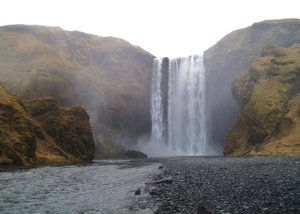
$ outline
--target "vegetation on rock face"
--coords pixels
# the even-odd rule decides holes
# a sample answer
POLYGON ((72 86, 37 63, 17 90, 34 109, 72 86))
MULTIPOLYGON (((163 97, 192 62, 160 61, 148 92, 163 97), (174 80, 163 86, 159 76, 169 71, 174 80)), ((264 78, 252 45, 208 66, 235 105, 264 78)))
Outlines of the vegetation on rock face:
POLYGON ((25 103, 27 108, 33 117, 45 131, 46 134, 53 139, 58 146, 65 152, 70 155, 74 156, 74 158, 83 161, 91 161, 94 157, 94 144, 92 132, 89 123, 89 117, 86 112, 85 109, 79 106, 67 107, 59 107, 55 99, 50 97, 43 98, 37 98, 29 101, 25 103))
POLYGON ((4 164, 29 165, 34 161, 35 157, 36 138, 34 134, 33 127, 34 126, 29 114, 25 108, 23 102, 18 98, 9 93, 1 84, 0 86, 0 164, 4 164))
POLYGON ((61 164, 92 161, 94 154, 94 144, 92 132, 89 123, 89 118, 84 108, 78 106, 70 107, 59 107, 56 100, 50 97, 44 98, 40 98, 24 102, 19 98, 11 94, 0 84, 0 164, 9 164, 27 166, 38 164, 61 164))
MULTIPOLYGON (((300 41, 300 20, 296 19, 284 19, 282 20, 272 20, 256 23, 249 27, 235 31, 227 35, 216 44, 204 53, 204 62, 206 70, 207 94, 207 105, 208 131, 210 142, 222 145, 226 140, 226 135, 239 113, 239 107, 234 98, 231 91, 232 81, 237 74, 247 71, 253 59, 259 56, 263 47, 270 45, 276 45, 282 47, 288 47, 295 43, 300 41)), ((249 91, 252 91, 253 83, 256 74, 254 70, 246 75, 242 75, 242 79, 234 83, 236 86, 240 85, 239 90, 234 92, 239 102, 243 106, 250 98, 249 91), (247 84, 242 84, 243 80, 247 84)), ((269 74, 275 76, 278 71, 274 63, 269 69, 269 74)), ((277 95, 276 102, 280 101, 280 95, 277 95)), ((280 90, 288 90, 284 86, 280 90)), ((269 83, 271 88, 273 83, 269 83)), ((266 134, 261 132, 262 136, 266 134)), ((255 91, 260 90, 258 87, 255 91)), ((284 61, 284 58, 279 59, 284 61)))
POLYGON ((260 57, 254 60, 249 69, 248 73, 237 76, 233 83, 233 91, 235 96, 241 107, 241 112, 228 136, 228 140, 226 145, 224 153, 228 155, 300 155, 300 119, 299 115, 300 107, 300 43, 296 43, 288 48, 281 48, 270 45, 263 49, 260 57))
POLYGON ((135 137, 151 130, 150 102, 150 95, 151 73, 153 56, 140 48, 132 45, 121 39, 109 37, 101 37, 74 31, 75 32, 65 31, 57 27, 15 25, 0 27, 0 78, 7 88, 23 98, 28 99, 49 96, 56 98, 60 104, 81 104, 86 108, 91 118, 94 134, 101 137, 96 139, 98 146, 98 151, 105 147, 99 139, 108 139, 106 141, 118 143, 122 136, 131 137, 133 142, 135 137))

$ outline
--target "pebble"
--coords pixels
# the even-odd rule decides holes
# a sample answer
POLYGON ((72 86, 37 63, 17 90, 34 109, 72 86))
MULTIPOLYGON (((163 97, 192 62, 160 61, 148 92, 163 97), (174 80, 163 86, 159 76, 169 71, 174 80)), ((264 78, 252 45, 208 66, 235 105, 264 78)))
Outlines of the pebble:
POLYGON ((202 213, 197 210, 205 210, 210 213, 300 213, 300 200, 299 196, 300 188, 300 172, 299 157, 294 158, 272 157, 245 157, 241 158, 231 157, 173 157, 159 160, 164 170, 153 177, 153 182, 149 183, 151 191, 150 195, 158 208, 154 213, 202 213))
POLYGON ((141 188, 139 188, 135 191, 135 195, 141 195, 141 188))

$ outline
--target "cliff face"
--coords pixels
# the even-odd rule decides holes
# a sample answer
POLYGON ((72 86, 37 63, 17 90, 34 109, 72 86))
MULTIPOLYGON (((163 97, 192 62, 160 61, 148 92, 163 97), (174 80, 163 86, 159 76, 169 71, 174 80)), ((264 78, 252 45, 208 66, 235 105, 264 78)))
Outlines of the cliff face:
POLYGON ((110 37, 101 37, 78 32, 65 31, 57 27, 15 25, 0 27, 0 79, 10 90, 24 98, 29 99, 45 96, 55 97, 60 104, 81 104, 86 108, 90 116, 94 134, 100 150, 107 150, 111 142, 119 142, 126 136, 131 143, 138 136, 151 131, 150 100, 151 74, 153 56, 140 48, 132 45, 123 40, 110 37))
POLYGON ((222 39, 215 45, 209 49, 204 54, 204 62, 206 70, 207 92, 207 123, 209 139, 211 143, 216 145, 216 148, 221 154, 223 150, 223 145, 226 140, 226 135, 233 123, 239 112, 239 106, 232 94, 232 81, 236 75, 247 71, 252 60, 259 56, 262 48, 268 45, 276 45, 284 47, 287 47, 300 40, 300 20, 296 19, 287 19, 285 20, 281 20, 265 21, 256 23, 249 27, 235 31, 229 34, 222 39))
MULTIPOLYGON (((45 132, 45 134, 49 136, 49 139, 53 140, 63 151, 69 155, 73 156, 75 159, 88 162, 94 158, 94 144, 92 131, 89 122, 89 117, 85 109, 79 106, 65 107, 60 107, 55 99, 50 97, 43 98, 38 98, 25 102, 25 105, 28 110, 33 118, 37 123, 45 132)), ((45 140, 44 134, 40 134, 41 140, 45 140)))
POLYGON ((59 107, 56 100, 52 98, 40 98, 25 102, 19 98, 11 94, 0 84, 0 164, 8 164, 28 166, 38 164, 60 164, 86 162, 91 161, 94 156, 94 144, 92 132, 89 123, 89 118, 85 110, 81 107, 76 106, 72 107, 59 107))
POLYGON ((228 138, 224 153, 227 155, 300 155, 300 60, 300 43, 297 43, 288 48, 280 48, 272 46, 268 46, 262 50, 261 56, 253 61, 248 72, 236 77, 233 83, 233 92, 241 108, 241 112, 228 136, 228 138))
POLYGON ((29 165, 35 160, 36 138, 34 132, 32 120, 23 103, 20 99, 12 95, 0 84, 0 164, 2 163, 24 165, 29 165))

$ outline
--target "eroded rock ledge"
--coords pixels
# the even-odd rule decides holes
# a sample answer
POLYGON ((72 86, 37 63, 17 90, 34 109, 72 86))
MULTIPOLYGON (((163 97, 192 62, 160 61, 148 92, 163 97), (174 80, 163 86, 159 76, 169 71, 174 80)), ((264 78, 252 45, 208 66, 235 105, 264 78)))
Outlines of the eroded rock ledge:
POLYGON ((0 84, 0 165, 15 165, 28 166, 46 164, 68 164, 73 163, 88 162, 92 160, 94 156, 94 144, 92 132, 89 122, 89 117, 85 109, 79 106, 65 107, 60 107, 55 99, 50 97, 39 98, 28 101, 23 101, 19 98, 11 94, 0 84))

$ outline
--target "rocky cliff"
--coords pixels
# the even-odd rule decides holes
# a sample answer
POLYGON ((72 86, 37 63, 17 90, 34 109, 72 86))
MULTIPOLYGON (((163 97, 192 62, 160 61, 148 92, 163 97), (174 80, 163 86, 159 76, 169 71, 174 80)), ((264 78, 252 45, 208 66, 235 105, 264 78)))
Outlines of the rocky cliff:
POLYGON ((282 48, 271 46, 264 48, 260 57, 255 59, 252 63, 247 73, 237 76, 233 82, 233 94, 240 105, 241 111, 232 129, 229 133, 227 142, 224 153, 227 155, 300 155, 300 43, 297 43, 288 48, 282 48))
POLYGON ((214 145, 221 155, 223 151, 223 146, 226 141, 226 137, 228 132, 239 112, 239 106, 232 94, 232 81, 237 74, 247 72, 251 62, 257 57, 259 57, 263 47, 270 45, 277 45, 283 47, 287 47, 300 40, 300 20, 296 19, 286 19, 284 20, 275 20, 256 23, 249 27, 235 31, 227 35, 216 44, 204 53, 204 62, 206 70, 207 92, 207 122, 209 141, 214 145))
POLYGON ((23 98, 30 99, 45 96, 55 97, 60 104, 81 104, 86 108, 90 116, 98 151, 113 152, 119 146, 113 146, 112 143, 130 144, 134 142, 138 136, 149 133, 151 129, 150 103, 150 95, 151 73, 153 56, 140 48, 132 45, 124 40, 111 37, 101 37, 74 31, 65 31, 57 27, 15 25, 0 27, 0 78, 7 88, 23 98))
POLYGON ((89 123, 89 118, 84 108, 78 106, 68 107, 59 107, 55 98, 41 98, 28 101, 24 101, 8 92, 1 84, 0 86, 0 166, 4 164, 9 164, 27 166, 45 164, 64 164, 71 163, 88 162, 92 160, 94 156, 94 144, 92 132, 89 123))
POLYGON ((35 159, 36 141, 34 130, 34 125, 29 114, 26 109, 23 102, 18 98, 12 95, 0 84, 0 156, 0 163, 16 164, 21 165, 28 165, 32 163, 35 159))

